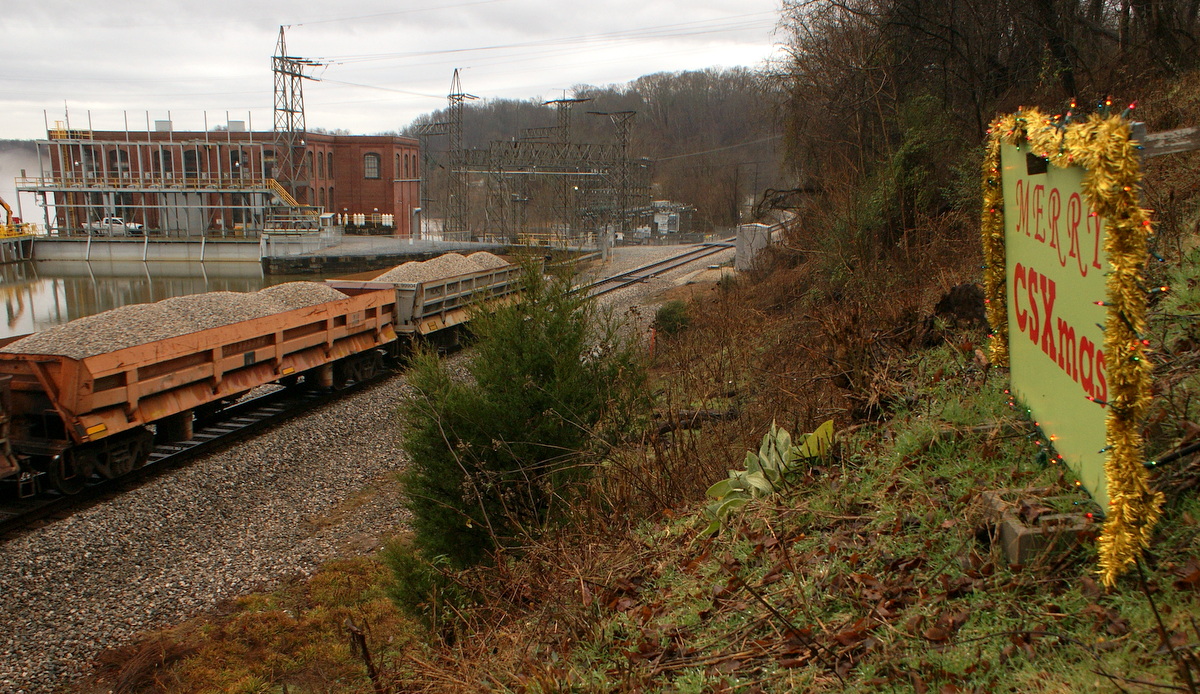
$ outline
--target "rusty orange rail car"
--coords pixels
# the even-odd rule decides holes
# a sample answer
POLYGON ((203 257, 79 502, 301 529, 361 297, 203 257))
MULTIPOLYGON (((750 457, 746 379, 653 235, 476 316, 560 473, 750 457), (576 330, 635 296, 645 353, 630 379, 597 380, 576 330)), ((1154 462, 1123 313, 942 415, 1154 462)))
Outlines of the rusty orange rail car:
POLYGON ((467 321, 472 306, 482 301, 506 299, 516 291, 521 268, 510 266, 432 281, 406 283, 329 281, 339 298, 260 317, 84 356, 18 351, 20 337, 0 341, 0 479, 40 480, 38 486, 69 494, 77 492, 94 476, 113 479, 145 464, 155 442, 190 439, 195 416, 212 414, 257 387, 273 383, 335 389, 347 382, 366 381, 381 373, 412 336, 422 335, 445 340, 451 329, 467 321))

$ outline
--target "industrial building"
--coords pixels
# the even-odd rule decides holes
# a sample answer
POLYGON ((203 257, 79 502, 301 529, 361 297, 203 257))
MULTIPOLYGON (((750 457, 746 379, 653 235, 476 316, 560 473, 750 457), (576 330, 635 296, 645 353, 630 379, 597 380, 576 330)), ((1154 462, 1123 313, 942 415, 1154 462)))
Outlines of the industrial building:
POLYGON ((40 210, 37 216, 26 210, 28 221, 44 221, 48 233, 57 235, 142 233, 167 237, 255 237, 264 231, 315 231, 325 213, 325 220, 361 218, 399 236, 411 235, 415 207, 419 207, 420 160, 417 139, 392 136, 357 136, 302 132, 292 153, 291 173, 284 171, 277 131, 251 132, 242 121, 231 121, 219 130, 176 132, 169 121, 156 121, 144 130, 99 131, 72 129, 60 124, 48 131, 48 139, 37 142, 40 170, 36 176, 23 176, 17 180, 18 191, 32 193, 40 210), (119 218, 126 226, 114 229, 112 218, 119 218))

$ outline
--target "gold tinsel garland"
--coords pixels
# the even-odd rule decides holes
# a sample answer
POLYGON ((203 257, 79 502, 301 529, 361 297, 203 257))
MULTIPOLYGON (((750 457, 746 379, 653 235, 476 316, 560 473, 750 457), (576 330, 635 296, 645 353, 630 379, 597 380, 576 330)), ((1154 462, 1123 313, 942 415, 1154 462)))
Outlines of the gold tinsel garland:
POLYGON ((1105 249, 1110 267, 1106 282, 1108 310, 1104 346, 1109 372, 1109 395, 1106 432, 1107 459, 1105 464, 1109 504, 1099 543, 1101 578, 1106 585, 1114 585, 1117 576, 1133 564, 1148 545, 1163 502, 1163 495, 1150 489, 1143 458, 1142 421, 1150 402, 1151 368, 1144 349, 1146 295, 1140 281, 1147 256, 1147 240, 1152 231, 1148 212, 1137 203, 1141 175, 1136 143, 1130 139, 1129 123, 1120 117, 1092 115, 1083 122, 1069 124, 1031 108, 999 117, 990 126, 983 169, 983 209, 981 230, 985 264, 984 269, 987 315, 993 331, 990 350, 993 365, 1008 366, 1008 343, 1004 207, 1000 156, 1001 144, 1025 146, 1057 167, 1080 166, 1086 171, 1081 185, 1090 207, 1106 221, 1105 249))

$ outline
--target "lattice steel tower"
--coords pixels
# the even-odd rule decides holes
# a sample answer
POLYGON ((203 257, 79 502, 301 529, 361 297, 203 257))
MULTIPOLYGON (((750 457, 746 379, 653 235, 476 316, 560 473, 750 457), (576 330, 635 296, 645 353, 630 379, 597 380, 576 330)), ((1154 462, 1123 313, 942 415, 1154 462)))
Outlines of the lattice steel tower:
POLYGON ((447 232, 469 233, 468 212, 468 189, 466 153, 463 144, 464 101, 478 99, 478 96, 463 93, 458 69, 456 67, 452 79, 451 92, 448 96, 450 116, 448 126, 449 165, 448 206, 447 232))
POLYGON ((309 180, 308 173, 304 169, 304 151, 306 127, 303 91, 303 80, 312 78, 304 72, 309 67, 318 66, 322 63, 288 55, 285 42, 285 27, 281 25, 272 66, 274 77, 274 132, 276 143, 276 169, 275 176, 292 196, 296 197, 298 182, 309 180))

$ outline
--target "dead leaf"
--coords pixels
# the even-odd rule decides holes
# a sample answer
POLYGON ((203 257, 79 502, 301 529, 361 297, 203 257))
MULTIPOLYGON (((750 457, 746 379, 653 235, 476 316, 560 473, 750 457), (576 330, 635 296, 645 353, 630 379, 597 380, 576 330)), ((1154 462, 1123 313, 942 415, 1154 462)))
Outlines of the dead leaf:
POLYGON ((834 640, 843 646, 850 647, 860 644, 866 637, 868 625, 866 618, 860 618, 848 628, 833 636, 834 640))
POLYGON ((1189 559, 1188 563, 1184 566, 1176 569, 1176 574, 1180 577, 1173 582, 1174 587, 1179 590, 1195 590, 1200 589, 1200 561, 1193 557, 1189 559))

